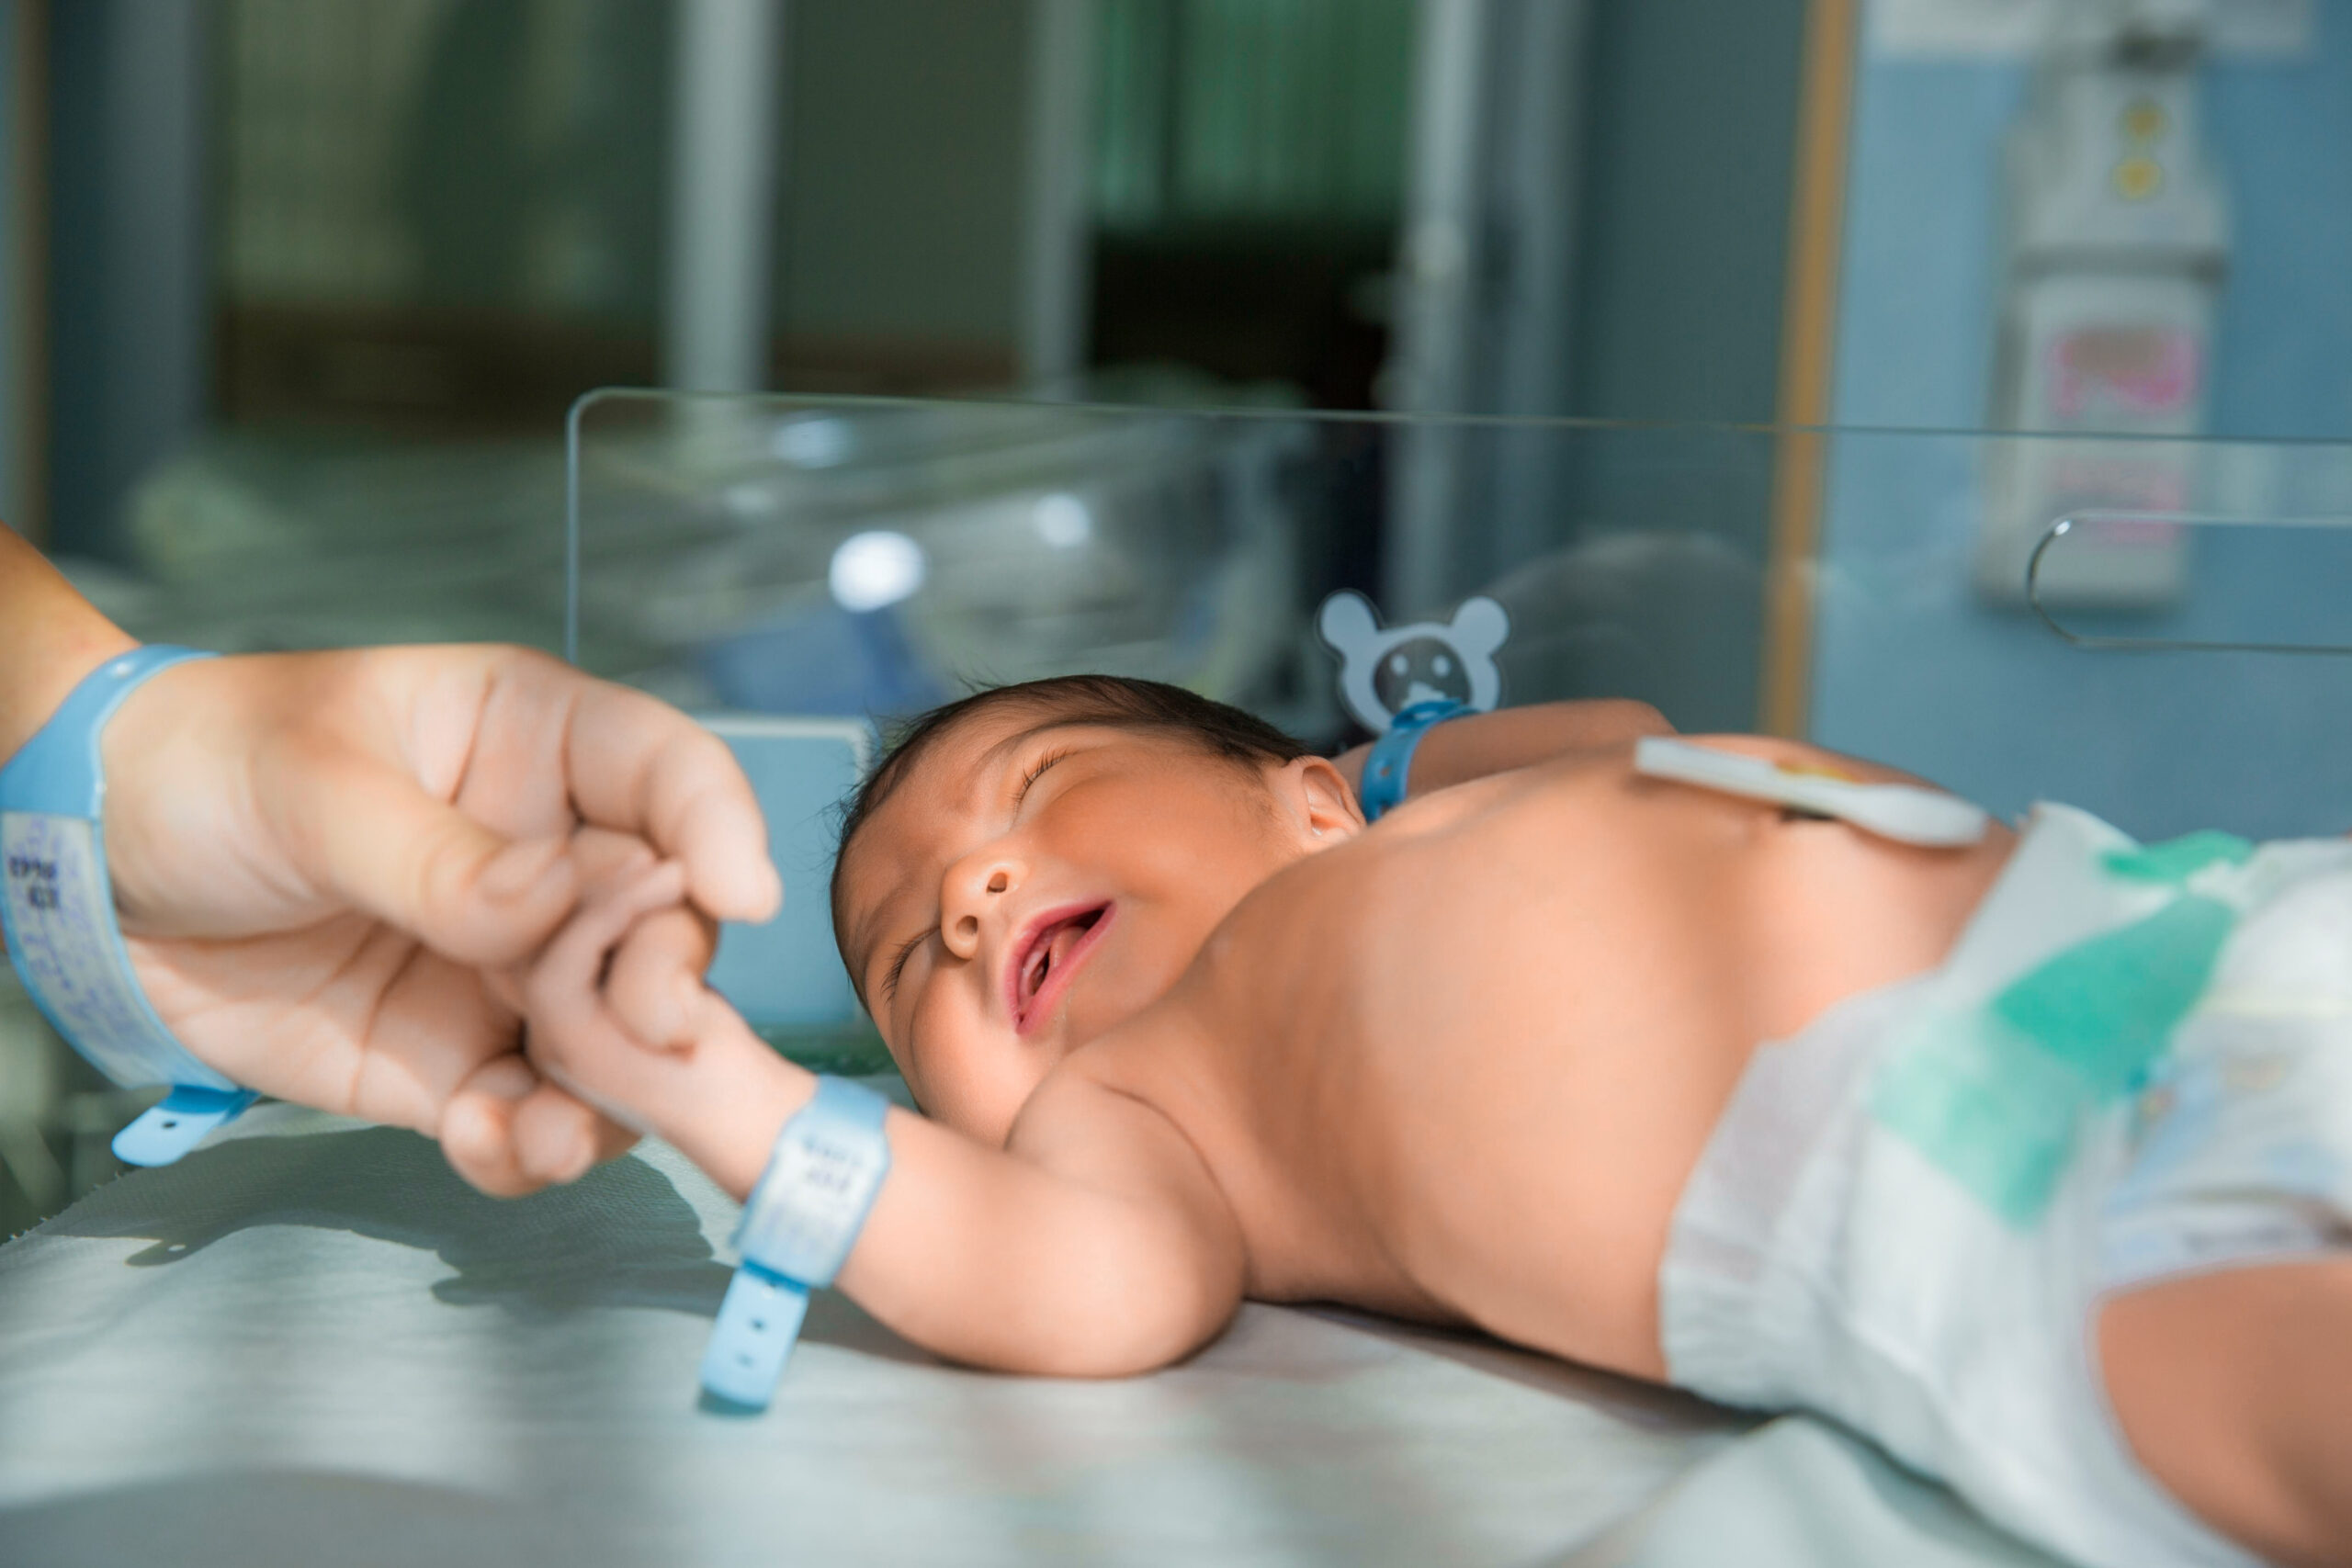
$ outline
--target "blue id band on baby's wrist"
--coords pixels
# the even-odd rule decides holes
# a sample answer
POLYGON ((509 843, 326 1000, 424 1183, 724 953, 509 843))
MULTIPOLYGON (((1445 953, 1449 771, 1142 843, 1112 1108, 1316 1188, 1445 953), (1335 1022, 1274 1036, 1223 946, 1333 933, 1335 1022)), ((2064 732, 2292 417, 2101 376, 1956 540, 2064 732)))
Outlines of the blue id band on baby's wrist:
POLYGON ((1407 797, 1411 757, 1426 732, 1438 724, 1473 711, 1463 704, 1446 700, 1436 700, 1409 705, 1396 715, 1387 731, 1375 741, 1367 756, 1358 799, 1367 822, 1374 821, 1407 797))
POLYGON ((112 659, 86 677, 0 773, 0 863, 6 867, 0 914, 12 960, 32 999, 69 1044, 119 1086, 171 1085, 171 1093, 118 1134, 113 1149, 127 1164, 169 1164, 257 1097, 191 1055, 162 1022, 135 977, 117 919, 101 822, 106 790, 100 745, 107 723, 141 683, 169 668, 210 655, 181 648, 152 645, 112 659))
POLYGON ((745 1208, 734 1239, 743 1259, 726 1293, 703 1360, 700 1382, 708 1393, 736 1406, 763 1410, 769 1403, 805 1317, 809 1291, 831 1284, 855 1242, 891 1163, 885 1128, 889 1101, 877 1092, 845 1079, 820 1076, 813 1099, 786 1122, 745 1208))

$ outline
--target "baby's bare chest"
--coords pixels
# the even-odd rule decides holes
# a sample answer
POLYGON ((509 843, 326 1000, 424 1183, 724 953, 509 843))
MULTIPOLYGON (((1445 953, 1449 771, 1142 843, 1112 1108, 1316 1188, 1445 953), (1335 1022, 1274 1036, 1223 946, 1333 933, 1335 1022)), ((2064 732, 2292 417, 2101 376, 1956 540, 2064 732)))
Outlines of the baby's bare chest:
POLYGON ((1236 915, 1190 992, 1207 1060, 1188 1076, 1183 1119, 1241 1217, 1258 1293, 1287 1299, 1340 1299, 1404 1314, 1473 1323, 1522 1343, 1637 1372, 1656 1359, 1655 1278, 1675 1201, 1754 1043, 1724 908, 1684 886, 1695 868, 1671 862, 1693 849, 1603 835, 1591 843, 1520 833, 1506 856, 1474 835, 1371 843, 1236 915))
POLYGON ((1684 799, 1530 790, 1384 843, 1374 838, 1276 881, 1235 912, 1188 990, 1207 1059, 1190 1075, 1184 1115, 1241 1216, 1261 1294, 1341 1299, 1397 1312, 1469 1322, 1521 1343, 1644 1376, 1663 1373, 1657 1338, 1657 1276, 1679 1196, 1754 1048, 1839 998, 1937 962, 1973 899, 1952 895, 1948 869, 1848 864, 1880 852, 1815 826, 1792 838, 1747 814, 1683 809, 1684 799))

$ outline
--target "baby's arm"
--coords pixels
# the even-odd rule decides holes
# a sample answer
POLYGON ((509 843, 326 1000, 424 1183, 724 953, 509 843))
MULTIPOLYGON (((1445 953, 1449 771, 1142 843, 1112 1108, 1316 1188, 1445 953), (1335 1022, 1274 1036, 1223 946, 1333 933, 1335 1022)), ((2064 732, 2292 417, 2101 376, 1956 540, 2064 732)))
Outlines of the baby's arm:
MULTIPOLYGON (((1441 723, 1424 733, 1413 755, 1408 784, 1412 796, 1572 753, 1608 750, 1629 746, 1643 736, 1673 734, 1673 728, 1652 705, 1634 700, 1607 699, 1541 704, 1470 716, 1441 723)), ((1360 745, 1333 760, 1352 789, 1361 790, 1363 771, 1371 748, 1360 745)))
MULTIPOLYGON (((1110 1376, 1141 1371, 1180 1359, 1216 1335, 1239 1303, 1246 1270, 1238 1229, 1216 1184, 1186 1138, 1159 1111, 1066 1070, 1052 1077, 1024 1110, 1005 1149, 989 1148, 915 1115, 892 1110, 886 1124, 892 1166, 838 1285, 894 1330, 946 1358, 1000 1369, 1056 1375, 1110 1376)), ((752 1191, 782 1125, 811 1098, 815 1080, 757 1038, 718 996, 707 992, 688 1043, 671 1052, 648 1051, 622 1029, 611 1011, 605 980, 638 920, 675 902, 675 876, 650 871, 592 899, 536 964, 525 984, 532 1060, 593 1102, 669 1140, 740 1201, 752 1191)))

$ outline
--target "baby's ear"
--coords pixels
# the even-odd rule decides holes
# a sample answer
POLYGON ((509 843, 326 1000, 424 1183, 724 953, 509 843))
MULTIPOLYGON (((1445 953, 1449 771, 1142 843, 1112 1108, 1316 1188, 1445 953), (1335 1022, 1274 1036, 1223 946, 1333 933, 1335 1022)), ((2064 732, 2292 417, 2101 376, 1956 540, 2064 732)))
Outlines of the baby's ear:
POLYGON ((1284 765, 1275 775, 1276 787, 1286 795, 1286 801, 1303 830, 1306 849, 1327 848, 1351 837, 1365 826, 1357 798, 1336 766, 1328 759, 1311 756, 1299 758, 1284 765))

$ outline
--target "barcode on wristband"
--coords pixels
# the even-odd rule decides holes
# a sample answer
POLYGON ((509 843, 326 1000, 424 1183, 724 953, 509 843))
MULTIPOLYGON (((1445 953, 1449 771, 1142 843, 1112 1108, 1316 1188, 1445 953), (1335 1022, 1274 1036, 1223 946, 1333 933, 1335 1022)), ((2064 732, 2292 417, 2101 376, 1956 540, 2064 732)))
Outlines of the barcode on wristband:
POLYGON ((888 1152, 878 1134, 842 1134, 821 1125, 787 1131, 747 1210, 738 1242, 744 1256, 791 1279, 814 1285, 830 1282, 851 1247, 875 1190, 888 1168, 888 1152))
POLYGON ((35 812, 0 813, 0 870, 4 870, 7 929, 13 957, 39 1003, 78 1051, 115 1082, 129 1087, 169 1082, 232 1090, 236 1085, 197 1061, 154 1019, 128 968, 112 912, 112 896, 91 820, 35 812))

